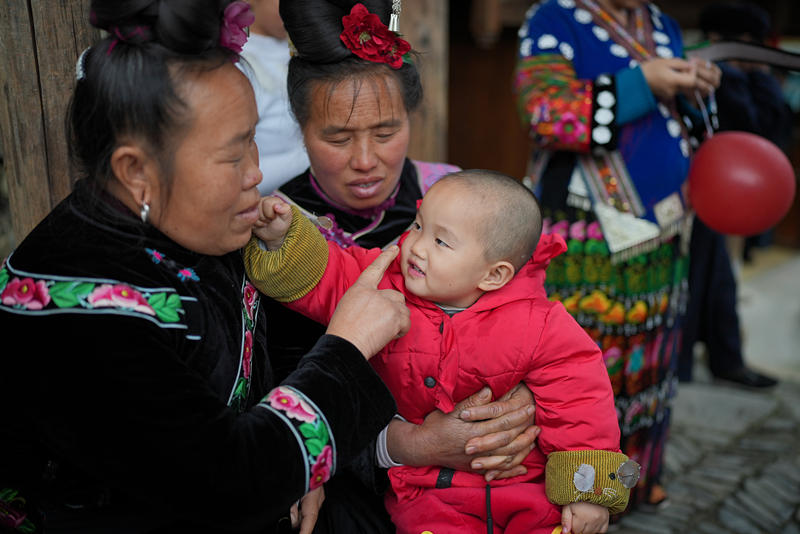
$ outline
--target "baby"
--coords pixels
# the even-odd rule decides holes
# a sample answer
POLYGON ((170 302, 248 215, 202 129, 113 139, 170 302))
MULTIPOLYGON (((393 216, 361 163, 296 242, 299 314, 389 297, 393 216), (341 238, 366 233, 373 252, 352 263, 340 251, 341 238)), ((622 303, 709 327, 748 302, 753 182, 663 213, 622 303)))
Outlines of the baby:
MULTIPOLYGON (((638 466, 619 451, 620 436, 610 382, 598 347, 560 304, 548 300, 543 285, 547 263, 567 248, 559 236, 541 235, 542 221, 538 203, 530 191, 513 178, 492 171, 470 170, 449 174, 433 185, 421 202, 413 226, 400 239, 400 253, 387 270, 379 287, 401 291, 411 312, 411 328, 405 336, 390 343, 370 361, 395 396, 400 416, 416 424, 435 408, 450 413, 457 402, 488 385, 496 399, 524 380, 536 401, 535 423, 541 428, 537 447, 524 459, 527 474, 487 483, 480 474, 434 466, 389 468, 391 487, 384 500, 399 533, 486 532, 488 523, 501 533, 605 532, 610 514, 622 511, 638 478, 638 466)), ((328 244, 308 219, 276 197, 265 197, 261 206, 262 218, 244 254, 250 278, 261 291, 318 321, 326 324, 345 291, 381 251, 328 244)))

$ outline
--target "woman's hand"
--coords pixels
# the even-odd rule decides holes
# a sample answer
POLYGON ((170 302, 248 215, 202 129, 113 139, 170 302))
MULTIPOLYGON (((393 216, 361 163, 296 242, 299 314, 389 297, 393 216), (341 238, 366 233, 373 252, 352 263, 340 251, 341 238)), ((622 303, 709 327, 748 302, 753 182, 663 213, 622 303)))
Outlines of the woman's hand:
POLYGON ((562 534, 594 534, 607 532, 609 523, 609 513, 608 509, 600 505, 584 502, 575 502, 562 507, 562 534))
POLYGON ((410 326, 410 313, 400 292, 387 289, 378 291, 377 287, 387 268, 399 252, 399 247, 393 245, 380 254, 362 273, 339 302, 328 326, 326 333, 341 337, 351 342, 369 359, 393 339, 401 337, 407 332, 410 326))
POLYGON ((722 73, 720 68, 715 63, 697 58, 691 58, 690 63, 695 67, 697 79, 696 88, 699 92, 702 98, 708 97, 713 91, 719 87, 721 80, 722 73))
POLYGON ((397 462, 414 466, 437 465, 460 470, 473 470, 484 474, 487 480, 510 477, 526 473, 526 468, 520 463, 534 447, 540 428, 532 426, 534 413, 533 396, 525 385, 519 385, 495 402, 491 402, 491 390, 485 388, 456 405, 449 415, 437 410, 430 413, 421 425, 415 425, 395 419, 390 423, 387 435, 387 446, 391 457, 397 462))
POLYGON ((290 206, 280 198, 273 196, 262 197, 259 206, 259 219, 254 226, 253 233, 266 245, 269 250, 278 250, 282 245, 291 223, 292 219, 292 212, 290 206))
POLYGON ((318 518, 320 509, 325 498, 323 485, 307 493, 299 502, 299 506, 297 502, 291 507, 290 512, 291 525, 293 529, 300 528, 300 534, 311 534, 318 518))
POLYGON ((641 68, 646 81, 656 98, 662 101, 670 101, 679 93, 690 93, 698 88, 697 66, 689 61, 677 58, 654 58, 641 63, 641 68))

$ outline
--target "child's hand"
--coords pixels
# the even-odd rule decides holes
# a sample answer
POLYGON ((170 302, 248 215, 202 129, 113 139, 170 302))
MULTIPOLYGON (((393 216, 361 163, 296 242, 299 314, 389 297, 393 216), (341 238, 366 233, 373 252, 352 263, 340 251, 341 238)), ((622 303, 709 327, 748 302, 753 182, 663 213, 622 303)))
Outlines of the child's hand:
POLYGON ((292 218, 292 214, 290 206, 280 198, 273 196, 262 197, 259 207, 259 220, 255 225, 252 232, 262 241, 263 241, 269 250, 277 250, 283 243, 285 236, 288 231, 292 218))
POLYGON ((562 507, 562 534, 590 534, 603 533, 607 532, 609 521, 609 514, 608 509, 602 506, 585 502, 574 502, 562 507))

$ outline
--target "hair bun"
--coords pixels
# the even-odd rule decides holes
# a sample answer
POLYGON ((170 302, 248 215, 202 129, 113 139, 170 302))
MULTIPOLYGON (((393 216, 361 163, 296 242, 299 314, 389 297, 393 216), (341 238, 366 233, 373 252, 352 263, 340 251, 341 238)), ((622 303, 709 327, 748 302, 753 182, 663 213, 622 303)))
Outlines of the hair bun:
POLYGON ((372 13, 377 14, 384 24, 388 24, 392 0, 280 0, 280 14, 290 39, 302 59, 315 63, 334 63, 351 56, 350 50, 345 47, 338 36, 343 32, 342 18, 349 13, 354 5, 361 3, 372 13))
POLYGON ((93 26, 105 30, 128 43, 139 44, 152 41, 176 53, 183 54, 196 54, 218 46, 220 29, 224 9, 232 0, 92 0, 91 5, 90 21, 93 26))

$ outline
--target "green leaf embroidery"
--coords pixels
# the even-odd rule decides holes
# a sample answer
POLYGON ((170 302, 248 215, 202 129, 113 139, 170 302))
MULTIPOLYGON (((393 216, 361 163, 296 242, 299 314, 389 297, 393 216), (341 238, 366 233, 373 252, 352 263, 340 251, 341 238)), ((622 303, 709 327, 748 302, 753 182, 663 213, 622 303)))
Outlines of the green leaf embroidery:
POLYGON ((308 451, 312 456, 318 456, 326 444, 327 443, 320 440, 315 438, 316 439, 311 439, 305 440, 305 444, 308 451))
POLYGON ((148 299, 148 303, 155 312, 158 318, 165 322, 177 322, 179 319, 179 313, 183 312, 179 295, 172 293, 167 298, 167 293, 159 293, 148 299))
POLYGON ((69 281, 65 282, 55 282, 49 289, 49 293, 53 301, 58 307, 63 308, 75 307, 81 303, 82 298, 86 297, 94 289, 95 284, 86 282, 82 283, 75 281, 69 281))
POLYGON ((2 292, 5 288, 7 284, 9 277, 9 275, 7 269, 3 268, 4 269, 0 269, 0 292, 2 292))

